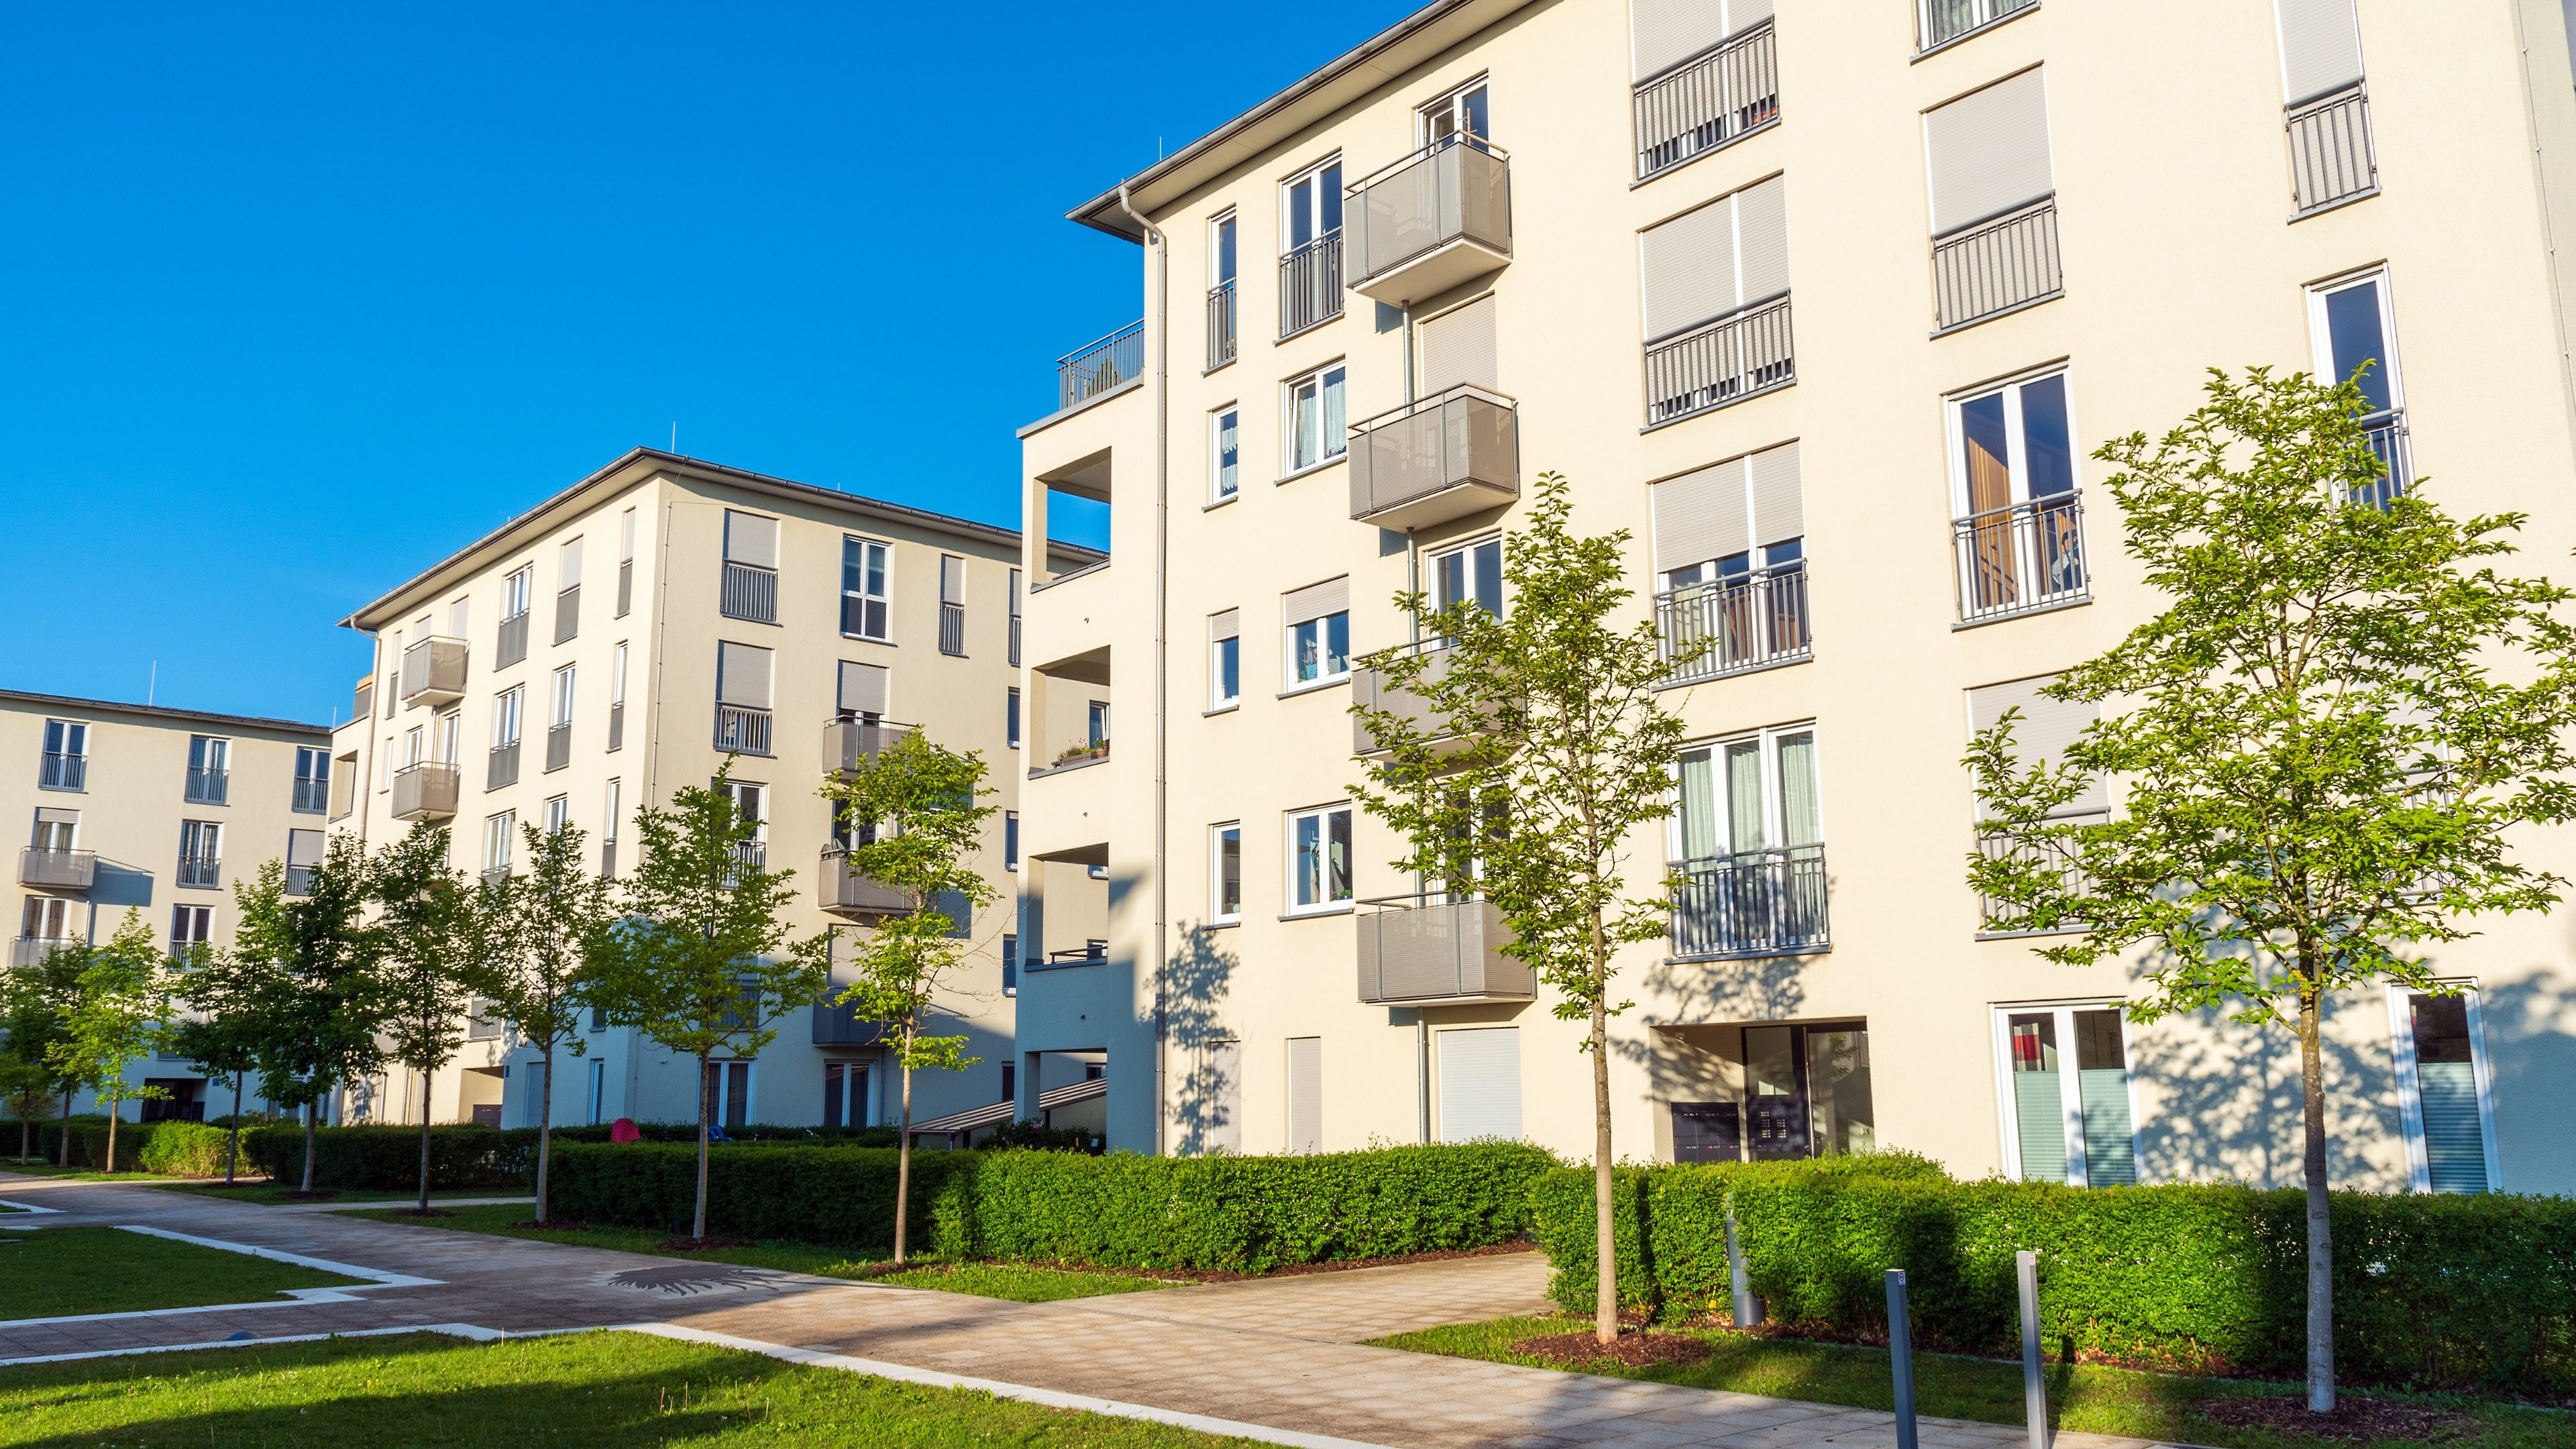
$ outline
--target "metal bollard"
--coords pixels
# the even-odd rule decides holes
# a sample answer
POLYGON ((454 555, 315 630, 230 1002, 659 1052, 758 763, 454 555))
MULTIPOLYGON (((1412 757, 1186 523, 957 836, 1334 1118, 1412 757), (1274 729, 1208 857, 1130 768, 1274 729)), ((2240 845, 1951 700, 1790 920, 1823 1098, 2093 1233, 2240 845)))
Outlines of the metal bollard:
POLYGON ((1902 1269, 1890 1269, 1885 1274, 1896 1423, 1897 1449, 1918 1449, 1917 1423, 1911 1350, 1906 1271, 1902 1269))
POLYGON ((1735 1328, 1744 1329, 1759 1325, 1763 1318, 1763 1307, 1760 1300, 1750 1291, 1749 1278, 1740 1246, 1736 1225, 1730 1210, 1726 1220, 1726 1245, 1731 1287, 1731 1311, 1735 1328))
POLYGON ((2034 1250, 2021 1250, 2016 1256, 2021 1324, 2026 1416, 2030 1449, 2047 1449, 2049 1440, 2048 1409, 2042 1361, 2042 1343, 2036 1270, 2038 1255, 2034 1250))

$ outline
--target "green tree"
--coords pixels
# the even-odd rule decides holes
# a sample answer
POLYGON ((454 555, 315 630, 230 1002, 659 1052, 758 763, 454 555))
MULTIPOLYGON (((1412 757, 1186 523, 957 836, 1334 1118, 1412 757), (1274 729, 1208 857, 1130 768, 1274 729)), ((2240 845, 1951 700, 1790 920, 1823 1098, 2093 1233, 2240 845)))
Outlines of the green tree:
POLYGON ((960 1070, 981 1060, 964 1054, 968 1036, 929 1034, 930 1017, 968 950, 974 911, 996 899, 996 891, 973 866, 994 807, 984 804, 986 765, 979 751, 952 752, 914 730, 857 768, 823 787, 822 793, 854 828, 846 859, 852 872, 902 893, 907 908, 880 921, 856 943, 849 960, 856 979, 835 1001, 851 1006, 860 1018, 887 1024, 903 1079, 893 1261, 905 1262, 913 1075, 917 1069, 960 1070))
POLYGON ((1477 893, 1493 903, 1513 940, 1502 950, 1528 964, 1555 994, 1557 1017, 1586 1023, 1594 1093, 1596 1221, 1600 1265, 1595 1334, 1606 1344, 1617 1336, 1608 1020, 1633 1003, 1614 998, 1612 977, 1619 947, 1663 938, 1674 882, 1659 871, 1642 890, 1627 870, 1643 829, 1665 821, 1683 729, 1653 692, 1672 667, 1652 618, 1622 625, 1634 593, 1625 581, 1626 530, 1589 538, 1571 532, 1567 480, 1553 472, 1541 475, 1523 528, 1505 534, 1503 576, 1508 611, 1499 617, 1469 602, 1439 610, 1419 591, 1396 597, 1422 639, 1445 641, 1445 649, 1393 649, 1369 659, 1391 688, 1421 702, 1427 722, 1361 702, 1352 708, 1381 750, 1352 793, 1406 842, 1396 866, 1451 894, 1477 893))
POLYGON ((535 1221, 547 1221, 552 1102, 558 1049, 567 1049, 575 1058, 587 1053, 581 1033, 585 963, 592 944, 604 936, 614 919, 610 884, 583 864, 584 831, 567 824, 551 832, 522 826, 528 864, 527 874, 505 877, 492 921, 488 958, 496 1007, 524 1042, 540 1051, 543 1087, 537 1092, 540 1131, 535 1179, 535 1221))
POLYGON ((67 1035, 69 1015, 79 1001, 79 979, 90 950, 84 945, 52 949, 36 962, 12 969, 0 982, 0 1008, 7 1012, 0 1025, 7 1033, 5 1051, 10 1059, 24 1065, 18 1071, 38 1081, 40 1096, 58 1100, 63 1131, 58 1146, 58 1165, 69 1166, 69 1123, 73 1094, 84 1084, 54 1065, 54 1045, 67 1035))
POLYGON ((253 1046, 266 1100, 302 1108, 306 1128, 300 1191, 314 1190, 318 1127, 325 1103, 342 1088, 380 1070, 386 1058, 379 1037, 390 1011, 376 971, 380 935, 367 919, 371 877, 363 846, 354 835, 334 835, 301 897, 285 896, 283 868, 275 859, 264 863, 254 880, 235 889, 241 912, 232 949, 217 956, 214 966, 232 978, 225 989, 253 1046))
POLYGON ((133 1062, 147 1058, 162 1044, 163 1022, 170 1014, 172 978, 168 960, 139 911, 130 907, 108 944, 88 950, 79 978, 79 999, 66 1019, 67 1032, 48 1048, 52 1064, 66 1076, 91 1087, 108 1112, 105 1170, 115 1172, 117 1130, 125 1101, 166 1097, 167 1089, 126 1080, 133 1062))
POLYGON ((2576 710, 2576 636, 2554 616, 2567 590, 2496 572, 2520 514, 2452 518, 2413 485, 2385 507, 2371 506, 2386 472, 2364 425, 2361 391, 2252 368, 2240 380, 2213 371, 2205 404, 2157 442, 2135 433, 2100 448, 2131 553, 2166 606, 2106 652, 2067 671, 2046 694, 2118 709, 2082 733, 2057 762, 2016 760, 2011 714, 1977 738, 1968 757, 1991 848, 1970 854, 1969 882, 1987 898, 1989 929, 2072 931, 2039 954, 2079 966, 2145 953, 2147 993, 2127 1007, 2133 1021, 2221 1008, 2238 1021, 2287 1025, 2301 1052, 2307 1247, 2309 1406, 2327 1411, 2335 1399, 2323 1016, 2329 997, 2377 981, 2438 993, 2423 948, 2468 937, 2477 917, 2550 907, 2564 881, 2514 860, 2514 828, 2576 816, 2563 736, 2576 710), (2052 818, 2099 781, 2119 786, 2109 823, 2052 818))
POLYGON ((752 1059, 775 1038, 780 1017, 814 1003, 828 987, 830 933, 791 942, 782 917, 792 899, 792 872, 767 870, 756 822, 739 811, 729 788, 731 756, 710 786, 677 789, 668 808, 645 806, 635 816, 641 855, 622 892, 623 916, 588 947, 586 1000, 614 1024, 633 1027, 672 1052, 695 1058, 698 1074, 698 1161, 691 1238, 704 1238, 711 1096, 706 1087, 710 1063, 720 1049, 734 1059, 752 1059))
POLYGON ((208 1075, 231 1080, 233 1105, 228 1126, 225 1181, 230 1186, 237 1174, 246 1078, 257 1065, 258 1042, 251 1029, 253 1021, 228 998, 229 977, 220 964, 222 958, 210 947, 199 943, 174 958, 176 997, 190 1013, 169 1024, 167 1036, 168 1049, 192 1062, 208 1075))
POLYGON ((427 1211, 430 1180, 432 1113, 430 1087, 436 1070, 453 1060, 464 1039, 464 1019, 488 974, 482 967, 484 927, 483 897, 449 861, 451 831, 421 820, 401 839, 389 842, 370 863, 370 893, 377 908, 374 959, 384 1010, 383 1027, 391 1060, 418 1074, 422 1080, 417 1211, 427 1211))
POLYGON ((16 1160, 23 1165, 31 1160, 32 1119, 47 1107, 51 1099, 52 1075, 43 1063, 0 1049, 0 1100, 21 1123, 21 1149, 16 1160))

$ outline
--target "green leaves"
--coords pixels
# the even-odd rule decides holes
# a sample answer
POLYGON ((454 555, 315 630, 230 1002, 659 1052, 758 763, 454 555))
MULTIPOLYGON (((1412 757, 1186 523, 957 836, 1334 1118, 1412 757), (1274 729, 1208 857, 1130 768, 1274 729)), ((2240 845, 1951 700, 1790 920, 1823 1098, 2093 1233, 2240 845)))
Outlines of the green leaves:
POLYGON ((579 1057, 587 1048, 581 1036, 585 962, 616 920, 611 884, 588 869, 584 857, 585 832, 568 823, 550 832, 522 825, 527 870, 487 884, 483 909, 489 923, 486 952, 490 996, 523 1040, 545 1052, 560 1044, 579 1057))
POLYGON ((60 1080, 89 1087, 110 1107, 125 1101, 166 1095, 161 1088, 126 1083, 124 1074, 131 1064, 152 1054, 162 1042, 161 1020, 169 1014, 172 983, 169 962, 139 911, 129 908, 110 941, 104 946, 81 948, 74 996, 63 1016, 64 1030, 47 1045, 47 1061, 60 1080))

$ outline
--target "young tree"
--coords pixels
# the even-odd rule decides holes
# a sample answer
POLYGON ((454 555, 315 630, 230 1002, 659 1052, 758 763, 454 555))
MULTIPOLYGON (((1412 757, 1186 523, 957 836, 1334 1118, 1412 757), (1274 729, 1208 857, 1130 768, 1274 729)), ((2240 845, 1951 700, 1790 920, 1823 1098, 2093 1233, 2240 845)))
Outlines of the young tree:
POLYGON ((496 1007, 524 1041, 541 1053, 543 1089, 537 1093, 540 1131, 535 1177, 535 1221, 547 1221, 552 1098, 558 1049, 566 1048, 577 1058, 587 1051, 581 1032, 583 973, 587 949, 607 932, 614 918, 610 884, 587 869, 583 857, 584 831, 568 824, 550 833, 531 825, 522 826, 529 869, 524 876, 507 876, 487 914, 493 925, 488 958, 496 1007))
POLYGON ((303 1108, 306 1128, 300 1191, 313 1192, 320 1116, 325 1102, 344 1086, 380 1069, 385 1059, 378 1037, 388 1013, 377 971, 378 932, 366 920, 370 876, 363 846, 354 835, 336 835, 300 898, 284 896, 282 866, 274 859, 263 864, 254 881, 235 889, 242 913, 231 951, 217 956, 217 966, 234 977, 231 998, 243 1013, 267 1100, 303 1108))
POLYGON ((233 1103, 228 1134, 224 1181, 230 1186, 236 1178, 246 1076, 257 1066, 258 1043, 252 1029, 255 1021, 231 998, 229 976, 213 948, 199 943, 173 959, 176 1001, 195 1013, 168 1024, 167 1048, 192 1062, 208 1075, 231 1080, 233 1103))
POLYGON ((1396 866, 1491 900, 1514 939, 1502 950, 1527 963, 1558 996, 1557 1017, 1588 1022, 1595 1113, 1594 1163, 1599 1274, 1595 1333, 1604 1344, 1617 1338, 1608 1022, 1632 1003, 1612 999, 1613 958, 1622 945, 1662 939, 1675 882, 1660 872, 1642 890, 1626 870, 1640 829, 1665 820, 1683 728, 1653 693, 1672 667, 1652 618, 1621 626, 1633 592, 1625 582, 1627 531, 1587 538, 1570 532, 1567 482, 1554 472, 1541 475, 1523 527, 1505 535, 1503 578, 1509 610, 1500 618, 1470 603, 1439 610, 1418 591, 1396 598, 1424 638, 1446 641, 1443 650, 1391 650, 1369 660, 1391 687, 1422 702, 1428 723, 1363 703, 1352 707, 1381 750, 1353 795, 1407 842, 1396 866))
POLYGON ((2411 485, 2384 508, 2371 505, 2388 466, 2371 445, 2360 390, 2253 368, 2240 380, 2213 371, 2204 405, 2157 443, 2137 433, 2102 447, 2130 552, 2166 605, 2106 653, 2075 666, 2044 692, 2060 700, 2117 704, 2051 763, 2015 759, 2011 714, 1977 738, 1967 759, 1996 849, 1970 855, 1969 882, 1988 898, 1990 930, 2076 930, 2039 954, 2070 966, 2119 959, 2145 947, 2149 993, 2127 1007, 2133 1021, 2222 1007, 2240 1022, 2286 1024, 2300 1047, 2307 1215, 2309 1407, 2322 1413, 2335 1404, 2323 1016, 2330 996, 2377 981, 2439 993, 2422 948, 2467 937, 2475 917, 2551 906, 2564 881, 2513 859, 2513 829, 2576 816, 2564 734, 2576 712, 2576 636, 2554 616, 2567 590, 2495 571, 2521 515, 2452 518, 2411 485), (2050 818, 2100 781, 2119 785, 2117 818, 2104 824, 2050 818))
POLYGON ((986 766, 979 751, 949 752, 915 730, 821 791, 843 818, 866 823, 847 850, 850 870, 904 894, 908 909, 883 920, 858 941, 851 958, 857 979, 835 1000, 891 1029, 903 1080, 893 1261, 905 1262, 913 1072, 920 1069, 960 1070, 981 1060, 964 1055, 966 1035, 928 1035, 930 1013, 966 953, 975 910, 996 899, 996 891, 972 865, 994 807, 982 804, 986 766))
POLYGON ((0 1050, 0 1100, 21 1123, 21 1148, 16 1160, 22 1165, 32 1160, 31 1153, 32 1122, 35 1115, 45 1110, 51 1099, 52 1076, 42 1063, 0 1050))
POLYGON ((92 1088, 108 1112, 105 1170, 115 1172, 117 1130, 125 1101, 166 1097, 166 1088, 128 1082, 125 1075, 134 1062, 148 1057, 161 1045, 164 1020, 169 1016, 172 984, 168 960, 139 911, 130 908, 108 944, 88 951, 79 978, 79 1001, 66 1016, 66 1033, 49 1048, 53 1065, 67 1077, 74 1077, 92 1088))
POLYGON ((448 864, 451 830, 422 821, 378 852, 370 866, 370 891, 379 911, 375 921, 377 974, 383 994, 390 1058, 422 1079, 417 1211, 427 1212, 431 1173, 432 1114, 430 1085, 435 1072, 454 1058, 464 1039, 463 1019, 487 973, 482 970, 483 915, 477 891, 467 885, 463 872, 448 864))
POLYGON ((90 948, 84 945, 55 948, 35 963, 12 969, 0 983, 0 1008, 7 1012, 0 1025, 7 1033, 6 1054, 22 1065, 21 1073, 38 1082, 37 1093, 48 1100, 58 1100, 62 1131, 58 1147, 58 1165, 68 1167, 70 1137, 69 1124, 73 1095, 84 1083, 54 1065, 56 1044, 68 1034, 68 1020, 80 997, 79 977, 87 964, 90 948))
POLYGON ((634 1027, 672 1052, 695 1058, 698 1070, 698 1158, 692 1239, 704 1238, 711 1096, 707 1088, 709 1064, 721 1048, 736 1060, 754 1057, 776 1036, 779 1017, 817 1001, 829 984, 829 931, 793 943, 781 917, 792 899, 792 871, 769 871, 757 842, 757 822, 741 814, 728 787, 731 757, 710 786, 679 788, 668 808, 645 806, 635 813, 641 855, 623 890, 624 916, 588 948, 586 1000, 615 1024, 634 1027))

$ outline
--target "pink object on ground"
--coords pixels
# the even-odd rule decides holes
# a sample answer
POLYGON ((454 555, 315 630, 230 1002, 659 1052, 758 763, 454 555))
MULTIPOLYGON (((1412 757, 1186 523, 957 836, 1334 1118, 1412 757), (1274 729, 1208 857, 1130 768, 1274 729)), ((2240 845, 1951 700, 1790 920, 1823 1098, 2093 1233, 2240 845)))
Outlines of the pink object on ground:
POLYGON ((610 1142, 615 1143, 634 1142, 640 1140, 640 1132, 631 1118, 619 1117, 611 1126, 610 1142))

